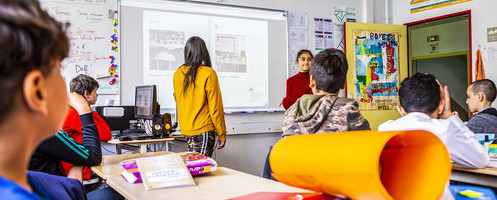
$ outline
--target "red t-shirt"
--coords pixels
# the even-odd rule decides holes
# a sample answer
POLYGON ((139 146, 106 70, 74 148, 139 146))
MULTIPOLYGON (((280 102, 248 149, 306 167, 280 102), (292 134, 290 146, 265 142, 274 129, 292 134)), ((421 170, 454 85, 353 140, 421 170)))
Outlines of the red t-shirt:
POLYGON ((295 103, 298 98, 305 94, 312 94, 312 91, 310 87, 309 88, 310 82, 310 76, 308 72, 300 72, 295 75, 291 77, 287 80, 287 85, 286 96, 283 100, 283 105, 285 109, 287 109, 295 103))
MULTIPOLYGON (((82 143, 82 129, 81 131, 82 124, 80 119, 79 114, 75 109, 71 107, 68 112, 63 126, 63 131, 67 132, 68 136, 75 140, 77 142, 82 143)), ((112 137, 110 128, 106 122, 100 117, 98 113, 92 111, 92 117, 93 115, 94 122, 97 127, 99 136, 101 141, 109 141, 112 137)), ((72 164, 61 161, 62 168, 62 173, 67 175, 68 172, 72 164)), ((83 173, 83 178, 87 180, 90 179, 91 174, 91 170, 85 166, 83 173)))

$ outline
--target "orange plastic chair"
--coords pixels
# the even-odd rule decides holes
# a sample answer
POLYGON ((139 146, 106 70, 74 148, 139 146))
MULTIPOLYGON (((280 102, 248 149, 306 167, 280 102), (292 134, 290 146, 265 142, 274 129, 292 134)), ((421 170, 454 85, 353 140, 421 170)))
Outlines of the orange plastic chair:
POLYGON ((336 133, 301 135, 292 136, 282 139, 273 147, 270 157, 270 162, 275 179, 288 185, 307 189, 331 195, 342 195, 354 199, 394 199, 398 200, 417 199, 436 199, 440 198, 449 179, 452 166, 448 152, 444 144, 435 135, 426 131, 417 130, 413 131, 378 132, 374 131, 360 131, 336 133))

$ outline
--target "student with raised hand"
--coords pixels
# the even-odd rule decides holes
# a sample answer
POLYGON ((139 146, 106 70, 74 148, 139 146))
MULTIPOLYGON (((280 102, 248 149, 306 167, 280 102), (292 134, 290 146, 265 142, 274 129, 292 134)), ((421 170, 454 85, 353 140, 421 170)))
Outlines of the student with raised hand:
POLYGON ((0 192, 2 199, 86 199, 83 186, 79 181, 60 176, 51 175, 40 172, 27 171, 29 160, 36 147, 45 139, 52 136, 60 129, 67 110, 68 101, 65 83, 60 71, 60 61, 68 56, 69 43, 64 26, 48 15, 40 6, 38 0, 1 0, 0 5, 0 83, 0 114, 0 151, 2 155, 0 159, 0 192))
POLYGON ((377 130, 382 131, 413 130, 425 130, 430 132, 439 137, 446 147, 453 162, 468 168, 484 168, 489 162, 489 158, 488 154, 477 140, 474 134, 462 121, 459 117, 451 112, 450 107, 450 98, 447 85, 443 88, 433 75, 417 73, 403 80, 399 89, 399 96, 400 104, 397 108, 402 117, 396 120, 390 120, 380 125, 377 130))
MULTIPOLYGON (((78 94, 83 97, 87 105, 94 105, 98 99, 98 95, 96 92, 100 84, 93 78, 84 74, 80 74, 73 78, 70 83, 70 92, 78 94)), ((79 143, 83 143, 83 135, 82 124, 83 120, 80 119, 81 114, 78 110, 71 106, 70 106, 62 128, 65 133, 70 137, 79 143)), ((110 128, 107 123, 103 120, 97 112, 92 111, 88 113, 92 118, 94 125, 96 125, 98 131, 97 132, 101 141, 109 141, 112 137, 110 128)), ((69 171, 72 166, 73 162, 67 163, 69 162, 61 162, 62 169, 62 174, 67 175, 69 171)), ((83 177, 85 180, 89 180, 91 177, 91 170, 88 168, 84 168, 83 177)))
POLYGON ((222 98, 217 75, 211 65, 210 57, 205 43, 200 37, 194 36, 189 39, 184 48, 185 62, 174 74, 173 80, 174 90, 174 95, 177 106, 177 114, 181 133, 185 135, 187 139, 188 149, 190 151, 198 152, 204 155, 211 157, 216 146, 216 137, 218 141, 217 149, 222 149, 226 141, 226 128, 222 98))
POLYGON ((471 83, 467 89, 467 98, 466 102, 468 105, 470 111, 474 113, 470 118, 467 124, 468 128, 475 133, 492 133, 497 135, 497 110, 491 106, 492 102, 496 99, 496 95, 497 91, 494 82, 488 79, 482 79, 471 83))
POLYGON ((348 63, 343 52, 336 49, 325 49, 315 56, 310 69, 310 84, 313 94, 305 94, 301 97, 285 112, 285 116, 283 122, 283 137, 294 135, 305 134, 340 132, 356 130, 370 130, 369 123, 360 112, 357 102, 345 97, 338 97, 339 90, 344 87, 348 68, 348 63))
POLYGON ((309 85, 310 76, 308 71, 310 70, 313 57, 312 53, 308 50, 303 49, 298 52, 297 57, 296 63, 298 64, 299 68, 299 72, 295 75, 287 79, 286 90, 286 97, 282 101, 284 108, 287 109, 296 102, 296 100, 305 94, 312 94, 312 91, 309 85))
MULTIPOLYGON (((87 104, 91 105, 95 105, 98 98, 98 94, 96 92, 100 84, 93 78, 84 74, 80 74, 72 79, 70 83, 70 92, 75 93, 81 95, 85 99, 87 104)), ((66 117, 63 127, 63 130, 67 132, 70 137, 74 139, 78 142, 82 142, 82 138, 81 121, 79 118, 80 115, 75 108, 71 106, 66 117)), ((94 120, 97 127, 99 136, 101 141, 107 141, 112 139, 111 130, 107 123, 101 118, 97 112, 92 111, 91 114, 94 120)))

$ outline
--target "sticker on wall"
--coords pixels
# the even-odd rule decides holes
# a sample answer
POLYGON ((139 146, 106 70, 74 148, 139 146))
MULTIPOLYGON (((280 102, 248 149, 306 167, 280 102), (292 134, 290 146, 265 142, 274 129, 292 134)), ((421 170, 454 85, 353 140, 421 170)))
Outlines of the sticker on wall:
POLYGON ((496 42, 497 40, 497 27, 493 27, 491 28, 487 28, 487 42, 496 42))
POLYGON ((439 47, 438 43, 432 43, 434 44, 430 44, 430 53, 439 53, 439 47))

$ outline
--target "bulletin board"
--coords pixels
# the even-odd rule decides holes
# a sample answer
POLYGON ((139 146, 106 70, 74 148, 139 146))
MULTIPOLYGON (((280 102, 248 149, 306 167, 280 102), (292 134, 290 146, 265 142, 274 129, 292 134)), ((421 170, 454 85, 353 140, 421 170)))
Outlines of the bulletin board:
POLYGON ((42 7, 52 16, 57 20, 61 22, 70 24, 66 34, 70 40, 70 49, 68 58, 62 61, 61 72, 64 78, 68 88, 72 78, 80 74, 85 74, 91 76, 97 80, 100 86, 97 91, 97 94, 102 94, 119 95, 120 78, 119 47, 119 35, 118 26, 119 22, 118 1, 114 0, 40 0, 42 7))

